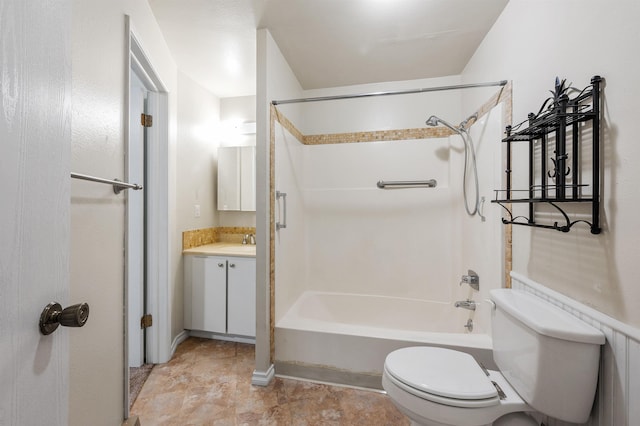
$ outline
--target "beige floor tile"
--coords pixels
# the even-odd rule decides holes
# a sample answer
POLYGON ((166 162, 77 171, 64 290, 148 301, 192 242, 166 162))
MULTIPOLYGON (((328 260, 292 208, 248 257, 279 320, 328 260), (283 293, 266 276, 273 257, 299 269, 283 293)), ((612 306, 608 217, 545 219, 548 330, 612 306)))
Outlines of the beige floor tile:
POLYGON ((131 410, 131 415, 139 415, 142 426, 172 425, 189 426, 252 426, 256 425, 293 426, 319 425, 323 426, 342 425, 348 426, 405 425, 409 424, 386 396, 380 393, 289 379, 275 378, 268 387, 251 386, 251 379, 254 366, 254 345, 197 338, 189 338, 178 347, 171 361, 154 367, 131 410))

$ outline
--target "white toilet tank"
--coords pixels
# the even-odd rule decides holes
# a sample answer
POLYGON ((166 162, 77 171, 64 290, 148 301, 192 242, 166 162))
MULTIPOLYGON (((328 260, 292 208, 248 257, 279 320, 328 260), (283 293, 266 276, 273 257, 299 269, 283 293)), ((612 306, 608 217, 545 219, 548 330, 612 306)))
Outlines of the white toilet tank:
POLYGON ((591 410, 597 385, 600 353, 600 346, 606 342, 603 333, 572 315, 534 295, 517 290, 498 289, 490 291, 490 296, 497 306, 492 315, 492 329, 494 349, 494 360, 507 380, 527 403, 540 412, 555 418, 569 422, 582 423, 587 421, 591 410))

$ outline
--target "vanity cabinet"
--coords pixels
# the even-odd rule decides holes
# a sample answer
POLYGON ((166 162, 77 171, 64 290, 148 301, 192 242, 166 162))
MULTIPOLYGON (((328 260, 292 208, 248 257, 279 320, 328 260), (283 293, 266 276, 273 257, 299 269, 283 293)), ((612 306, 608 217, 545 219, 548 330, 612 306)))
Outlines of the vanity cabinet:
POLYGON ((255 337, 255 258, 199 255, 185 255, 184 259, 185 265, 185 328, 187 329, 238 336, 255 337))
POLYGON ((218 147, 218 210, 225 211, 255 211, 256 207, 256 158, 254 146, 244 146, 240 147, 218 147))

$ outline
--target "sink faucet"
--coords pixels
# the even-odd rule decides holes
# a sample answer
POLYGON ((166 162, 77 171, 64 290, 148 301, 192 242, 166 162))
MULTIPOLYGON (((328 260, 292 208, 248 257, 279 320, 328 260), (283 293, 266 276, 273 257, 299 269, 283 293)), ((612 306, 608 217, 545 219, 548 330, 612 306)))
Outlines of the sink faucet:
POLYGON ((456 301, 453 305, 457 308, 461 308, 474 311, 476 310, 476 302, 472 300, 468 299, 464 301, 456 301))
POLYGON ((256 245, 255 235, 253 234, 249 234, 249 244, 254 245, 256 245))
POLYGON ((249 234, 245 234, 243 237, 242 244, 244 245, 248 244, 248 241, 250 236, 249 234))

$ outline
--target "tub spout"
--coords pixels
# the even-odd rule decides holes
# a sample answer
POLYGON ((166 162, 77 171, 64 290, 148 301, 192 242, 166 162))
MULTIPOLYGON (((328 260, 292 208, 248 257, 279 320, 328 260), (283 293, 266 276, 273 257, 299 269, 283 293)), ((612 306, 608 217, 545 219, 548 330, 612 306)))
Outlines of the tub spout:
POLYGON ((461 308, 474 311, 476 310, 476 302, 468 299, 469 300, 461 301, 456 301, 453 305, 457 308, 461 308))

